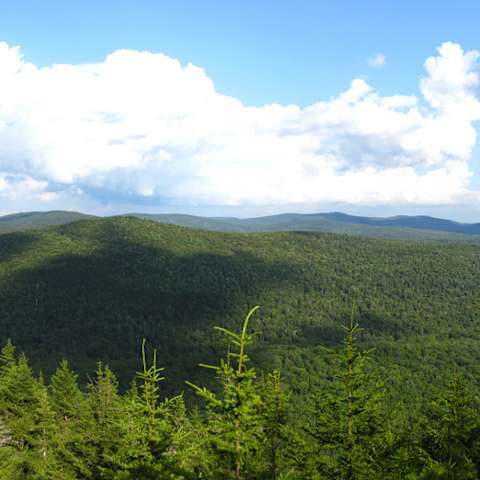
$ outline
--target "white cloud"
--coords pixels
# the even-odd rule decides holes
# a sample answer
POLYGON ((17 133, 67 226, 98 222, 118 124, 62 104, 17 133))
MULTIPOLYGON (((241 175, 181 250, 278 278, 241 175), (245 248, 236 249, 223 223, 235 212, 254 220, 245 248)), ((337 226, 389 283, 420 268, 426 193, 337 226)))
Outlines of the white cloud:
POLYGON ((57 193, 48 191, 48 181, 40 181, 28 176, 20 176, 18 177, 6 175, 0 173, 0 204, 4 205, 8 203, 10 204, 25 203, 32 204, 36 202, 51 202, 57 198, 57 193))
POLYGON ((386 61, 386 56, 380 53, 378 53, 372 57, 368 59, 368 65, 375 68, 379 68, 385 65, 386 61))
POLYGON ((238 99, 220 94, 203 69, 192 65, 183 66, 176 60, 162 54, 124 50, 115 51, 101 63, 84 65, 56 65, 40 68, 23 60, 19 48, 0 44, 0 200, 26 197, 58 206, 61 202, 73 209, 86 195, 94 202, 137 202, 189 204, 260 205, 330 202, 349 202, 358 204, 415 203, 450 203, 479 197, 468 188, 472 173, 469 164, 476 139, 474 122, 480 118, 478 51, 463 52, 457 44, 445 43, 425 64, 426 75, 420 83, 421 97, 410 95, 381 96, 362 79, 354 79, 348 89, 332 99, 301 108, 295 105, 244 106, 238 99))

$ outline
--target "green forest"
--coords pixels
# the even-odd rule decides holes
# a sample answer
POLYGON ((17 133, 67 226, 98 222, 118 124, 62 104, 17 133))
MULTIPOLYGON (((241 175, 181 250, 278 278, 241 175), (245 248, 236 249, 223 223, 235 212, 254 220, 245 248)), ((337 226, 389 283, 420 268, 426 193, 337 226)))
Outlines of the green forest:
POLYGON ((40 230, 28 230, 0 235, 0 341, 3 346, 0 371, 0 478, 14 479, 391 479, 479 479, 479 473, 480 315, 480 245, 473 243, 390 240, 325 233, 299 232, 269 233, 225 233, 190 229, 129 217, 87 219, 40 230))
POLYGON ((299 413, 278 369, 258 376, 247 353, 253 340, 249 326, 255 307, 248 314, 239 333, 216 327, 229 341, 229 349, 216 365, 201 364, 216 380, 215 388, 209 388, 186 382, 202 401, 200 408, 187 409, 182 394, 164 398, 161 394, 164 369, 158 365, 158 351, 148 354, 142 341, 142 368, 126 392, 119 395, 117 379, 110 368, 99 363, 94 376, 82 392, 66 359, 61 362, 47 384, 42 376, 35 377, 24 354, 17 355, 11 342, 7 342, 0 355, 0 478, 20 479, 322 479, 477 479, 480 472, 480 430, 479 401, 457 370, 453 371, 447 387, 436 396, 425 401, 421 410, 413 415, 402 414, 385 401, 385 382, 369 368, 370 354, 358 348, 359 331, 354 309, 340 349, 329 351, 334 365, 330 388, 311 391, 303 412, 299 413))
POLYGON ((0 343, 10 340, 28 356, 35 371, 49 376, 64 357, 79 374, 80 383, 87 382, 98 361, 109 364, 119 377, 121 388, 126 388, 140 366, 138 348, 144 338, 156 349, 167 372, 164 389, 168 394, 178 392, 188 379, 208 383, 209 377, 197 364, 214 361, 225 348, 225 340, 212 329, 216 324, 233 330, 246 311, 255 305, 263 306, 253 327, 255 342, 250 355, 261 372, 281 369, 299 402, 313 388, 326 383, 320 374, 332 368, 323 348, 338 346, 353 304, 357 306, 358 323, 365 329, 361 339, 362 349, 374 348, 372 356, 408 409, 423 395, 434 393, 435 385, 456 367, 478 388, 480 376, 480 288, 477 275, 480 270, 480 248, 477 244, 394 241, 333 234, 297 232, 240 234, 211 232, 167 225, 122 216, 117 218, 85 220, 44 230, 36 230, 0 235, 0 343))

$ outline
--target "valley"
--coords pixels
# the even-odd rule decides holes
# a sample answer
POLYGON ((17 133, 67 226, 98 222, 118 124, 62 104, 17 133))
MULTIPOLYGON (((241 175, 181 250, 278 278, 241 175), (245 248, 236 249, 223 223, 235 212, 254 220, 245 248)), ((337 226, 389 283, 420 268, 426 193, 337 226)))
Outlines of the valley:
POLYGON ((358 322, 363 327, 362 346, 372 348, 377 369, 387 371, 392 388, 406 404, 419 400, 418 392, 431 390, 452 368, 458 368, 477 385, 480 379, 480 353, 477 347, 480 337, 480 288, 478 281, 480 246, 468 243, 426 243, 311 232, 255 233, 224 233, 178 227, 130 217, 88 219, 46 229, 24 231, 0 235, 0 328, 2 344, 8 337, 29 356, 34 367, 48 375, 62 358, 67 358, 85 382, 99 360, 109 364, 120 376, 124 387, 138 368, 139 347, 143 338, 159 351, 159 361, 166 369, 165 393, 184 388, 184 379, 202 381, 204 373, 196 364, 215 358, 224 345, 212 329, 215 324, 233 329, 251 306, 260 305, 259 314, 252 326, 255 338, 253 357, 263 371, 281 367, 299 399, 305 397, 311 385, 327 382, 329 365, 322 347, 339 345, 354 304, 358 322))

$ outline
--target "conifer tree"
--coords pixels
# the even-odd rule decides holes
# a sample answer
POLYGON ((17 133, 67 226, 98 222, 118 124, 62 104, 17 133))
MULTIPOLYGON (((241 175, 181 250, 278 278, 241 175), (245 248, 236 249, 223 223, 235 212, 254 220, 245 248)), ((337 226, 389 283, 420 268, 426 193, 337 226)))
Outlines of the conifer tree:
POLYGON ((9 338, 6 343, 3 347, 0 354, 0 373, 2 374, 6 372, 11 366, 15 365, 16 361, 15 351, 16 349, 9 338))
POLYGON ((84 395, 77 384, 77 375, 70 369, 67 361, 63 360, 50 380, 49 393, 59 430, 57 441, 57 455, 62 466, 64 478, 77 478, 88 479, 92 478, 92 465, 94 461, 94 452, 92 439, 93 427, 93 419, 91 415, 84 395))
POLYGON ((122 420, 125 413, 124 411, 122 399, 118 392, 118 383, 114 374, 108 366, 104 366, 99 362, 95 377, 88 387, 87 403, 89 408, 89 412, 92 416, 92 430, 91 434, 95 452, 94 450, 93 478, 106 478, 114 472, 115 468, 115 456, 123 441, 121 425, 122 420))
POLYGON ((221 394, 205 388, 201 388, 190 382, 186 382, 205 400, 207 421, 206 426, 209 436, 209 445, 217 467, 217 473, 206 472, 205 476, 209 478, 228 479, 233 478, 237 480, 248 478, 255 478, 254 473, 258 468, 258 456, 264 436, 261 413, 262 405, 262 400, 255 383, 256 373, 254 369, 248 366, 249 358, 246 352, 247 347, 252 343, 252 337, 248 332, 249 320, 258 307, 253 307, 245 318, 241 333, 237 334, 222 327, 214 327, 219 331, 227 335, 235 348, 234 352, 229 349, 226 359, 221 359, 219 366, 201 364, 202 367, 214 370, 222 389, 221 394))
POLYGON ((55 470, 55 455, 53 433, 56 427, 53 418, 45 387, 36 380, 25 356, 15 357, 15 349, 9 341, 2 350, 0 357, 1 362, 0 373, 0 428, 2 432, 0 442, 0 478, 5 478, 10 480, 47 479, 55 470))
POLYGON ((125 404, 124 408, 125 416, 121 424, 124 441, 116 457, 117 467, 119 472, 115 478, 122 479, 149 480, 183 478, 176 476, 178 468, 176 454, 173 448, 175 433, 184 416, 183 398, 177 397, 161 401, 159 393, 161 383, 164 379, 162 373, 164 369, 157 366, 157 351, 153 350, 153 357, 151 365, 147 365, 145 339, 142 344, 142 351, 143 371, 136 374, 141 383, 139 390, 134 384, 125 398, 125 404))
POLYGON ((306 425, 306 431, 316 442, 315 449, 317 453, 317 468, 320 476, 337 480, 383 479, 382 462, 386 440, 387 426, 382 410, 383 391, 379 384, 373 385, 366 368, 367 352, 360 351, 357 344, 357 337, 360 327, 354 323, 353 311, 349 327, 345 327, 346 333, 342 349, 334 354, 337 363, 336 380, 336 391, 332 393, 322 393, 320 398, 316 399, 312 420, 306 425))
POLYGON ((430 460, 423 472, 422 478, 453 480, 466 480, 480 478, 480 433, 479 402, 473 396, 464 380, 455 372, 446 392, 442 392, 430 405, 426 413, 426 419, 422 441, 422 446, 429 455, 430 460))
POLYGON ((39 380, 39 387, 36 392, 37 401, 37 405, 34 413, 36 418, 36 429, 38 432, 34 448, 32 449, 40 455, 41 460, 40 464, 42 468, 38 475, 38 479, 48 479, 54 477, 59 480, 66 480, 75 477, 62 474, 63 467, 58 460, 58 447, 59 425, 56 421, 54 410, 49 397, 47 388, 44 386, 43 381, 39 380))
POLYGON ((262 413, 263 429, 265 437, 265 455, 267 459, 267 468, 266 477, 276 480, 278 479, 282 471, 287 471, 288 467, 285 460, 287 456, 285 451, 293 432, 289 427, 289 416, 288 407, 289 397, 282 383, 280 371, 276 370, 268 375, 262 387, 261 392, 263 402, 262 413))

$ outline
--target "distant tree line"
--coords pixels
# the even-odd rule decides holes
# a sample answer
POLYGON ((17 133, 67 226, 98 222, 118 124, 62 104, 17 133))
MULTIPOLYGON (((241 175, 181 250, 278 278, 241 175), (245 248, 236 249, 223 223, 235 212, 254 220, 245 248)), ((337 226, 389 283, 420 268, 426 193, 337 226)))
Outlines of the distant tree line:
POLYGON ((249 324, 254 308, 248 314, 239 333, 220 327, 215 327, 229 340, 227 354, 215 365, 201 365, 216 378, 216 387, 209 388, 187 382, 200 401, 197 406, 187 406, 182 393, 166 399, 162 393, 163 370, 158 364, 157 351, 150 352, 142 343, 142 368, 127 391, 119 393, 117 379, 108 366, 99 363, 95 375, 84 390, 79 386, 76 375, 64 359, 48 381, 34 374, 25 355, 18 353, 10 341, 2 348, 0 360, 0 478, 8 480, 71 480, 110 479, 114 480, 181 479, 243 480, 252 479, 337 479, 344 480, 433 479, 466 480, 480 478, 480 421, 479 402, 462 376, 453 370, 449 385, 410 415, 403 409, 394 409, 392 400, 386 401, 388 391, 386 381, 377 374, 369 353, 358 346, 359 327, 353 314, 340 347, 330 352, 334 367, 328 388, 314 390, 300 413, 278 370, 259 376, 252 366, 247 352, 253 340, 249 324))

